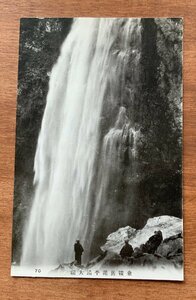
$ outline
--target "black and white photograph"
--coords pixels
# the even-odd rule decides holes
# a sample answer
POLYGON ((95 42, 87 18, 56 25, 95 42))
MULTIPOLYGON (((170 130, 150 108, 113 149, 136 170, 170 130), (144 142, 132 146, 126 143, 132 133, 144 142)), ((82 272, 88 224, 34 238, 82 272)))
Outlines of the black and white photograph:
POLYGON ((183 93, 182 68, 183 18, 88 18, 24 18, 20 20, 16 131, 15 168, 11 276, 40 277, 167 280, 184 281, 183 263, 183 230, 182 167, 183 93))

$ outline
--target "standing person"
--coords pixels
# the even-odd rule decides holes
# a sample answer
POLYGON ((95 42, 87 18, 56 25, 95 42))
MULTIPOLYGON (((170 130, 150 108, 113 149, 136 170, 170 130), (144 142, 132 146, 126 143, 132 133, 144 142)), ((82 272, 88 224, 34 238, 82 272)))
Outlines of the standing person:
POLYGON ((78 265, 81 265, 81 257, 84 250, 82 246, 83 245, 81 245, 79 240, 78 239, 74 245, 75 257, 75 259, 78 265))

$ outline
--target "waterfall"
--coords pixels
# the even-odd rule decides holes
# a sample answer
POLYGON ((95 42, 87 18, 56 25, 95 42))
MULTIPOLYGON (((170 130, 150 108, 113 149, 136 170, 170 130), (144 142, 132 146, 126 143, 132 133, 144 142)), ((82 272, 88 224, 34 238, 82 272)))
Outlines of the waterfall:
MULTIPOLYGON (((34 164, 35 174, 34 178, 35 192, 29 218, 24 232, 21 265, 50 265, 74 261, 73 246, 76 239, 80 239, 81 243, 89 248, 93 238, 93 234, 89 234, 92 224, 92 217, 96 223, 101 208, 106 201, 104 190, 111 170, 106 163, 102 180, 98 180, 95 187, 95 179, 99 160, 106 152, 105 161, 112 160, 113 168, 118 168, 118 159, 114 156, 119 154, 114 152, 115 144, 119 137, 133 137, 133 131, 124 107, 125 98, 129 97, 133 91, 133 84, 137 79, 137 67, 140 55, 139 50, 141 26, 140 19, 113 19, 79 18, 74 21, 69 34, 62 45, 61 52, 57 62, 54 66, 51 73, 46 106, 38 141, 34 164), (115 124, 114 129, 110 129, 106 136, 102 136, 101 123, 104 112, 106 106, 119 112, 115 124), (129 86, 126 82, 126 76, 129 72, 131 77, 129 86), (96 192, 96 198, 92 201, 93 188, 96 192), (99 152, 101 148, 101 157, 99 152)), ((101 171, 98 172, 100 178, 101 171)))
MULTIPOLYGON (((93 213, 92 221, 94 228, 89 231, 90 241, 92 242, 94 236, 100 236, 99 227, 104 228, 105 234, 101 233, 101 237, 105 237, 114 230, 113 228, 123 227, 118 223, 119 218, 123 224, 127 225, 130 214, 129 209, 132 203, 127 203, 125 197, 122 199, 120 204, 118 203, 119 193, 119 187, 123 177, 126 178, 125 171, 125 164, 131 170, 133 179, 136 174, 135 159, 137 155, 137 142, 140 136, 140 129, 135 130, 131 125, 129 119, 127 116, 125 107, 120 107, 118 116, 115 124, 104 137, 102 145, 98 175, 98 180, 96 194, 96 200, 93 213), (131 159, 131 165, 127 162, 131 159), (117 226, 113 226, 115 222, 117 226), (102 223, 105 223, 103 227, 102 223)), ((131 202, 131 198, 128 194, 128 201, 131 202)), ((129 184, 133 180, 129 177, 129 184)), ((101 241, 103 239, 97 238, 101 241)))

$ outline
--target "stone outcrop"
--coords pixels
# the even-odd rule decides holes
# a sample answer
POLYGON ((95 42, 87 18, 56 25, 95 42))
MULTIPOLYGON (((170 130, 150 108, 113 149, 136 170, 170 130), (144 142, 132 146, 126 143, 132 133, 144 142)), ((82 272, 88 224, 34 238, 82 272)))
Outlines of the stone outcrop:
POLYGON ((170 216, 161 216, 149 219, 143 229, 137 230, 128 226, 119 229, 115 232, 109 235, 105 244, 101 248, 104 253, 108 253, 103 257, 102 264, 105 265, 119 265, 123 264, 134 265, 149 265, 154 266, 162 264, 162 266, 166 265, 171 264, 175 266, 181 266, 183 261, 183 248, 182 225, 182 220, 178 218, 170 216), (163 236, 163 240, 157 248, 154 253, 149 253, 144 250, 145 249, 144 245, 155 232, 160 230, 163 236), (119 255, 120 251, 124 244, 125 239, 126 241, 127 239, 134 249, 132 257, 123 260, 119 255))
MULTIPOLYGON (((182 224, 182 220, 172 216, 161 216, 149 219, 143 229, 137 230, 128 226, 119 229, 115 232, 109 235, 105 244, 101 248, 102 253, 85 265, 80 266, 80 269, 93 269, 91 270, 106 268, 119 268, 124 266, 139 267, 150 267, 154 269, 158 267, 166 270, 170 266, 179 269, 182 267, 183 259, 183 247, 182 224), (148 253, 143 251, 144 247, 143 246, 155 232, 160 230, 164 238, 154 253, 148 253), (134 251, 132 256, 124 259, 120 256, 120 251, 124 244, 125 239, 133 247, 134 251)), ((78 266, 73 262, 71 263, 65 263, 58 266, 53 272, 63 272, 66 268, 78 270, 78 266)))

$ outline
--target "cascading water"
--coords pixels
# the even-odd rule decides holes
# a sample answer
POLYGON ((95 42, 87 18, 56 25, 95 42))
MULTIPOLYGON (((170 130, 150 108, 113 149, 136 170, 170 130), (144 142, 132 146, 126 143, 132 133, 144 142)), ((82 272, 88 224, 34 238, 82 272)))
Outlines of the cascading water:
MULTIPOLYGON (((49 265, 73 261, 73 245, 76 239, 80 239, 83 245, 87 244, 89 249, 94 235, 90 233, 93 218, 95 224, 101 209, 106 201, 105 190, 111 170, 106 162, 104 169, 98 173, 104 172, 102 180, 98 180, 95 187, 94 181, 96 176, 98 157, 103 157, 105 152, 105 161, 111 160, 114 164, 119 162, 114 159, 116 142, 127 134, 131 140, 134 131, 126 115, 126 110, 123 106, 125 98, 130 96, 133 90, 133 84, 136 79, 139 56, 140 34, 141 30, 140 19, 80 19, 74 21, 71 30, 62 47, 60 56, 51 73, 48 96, 37 147, 34 166, 35 172, 34 182, 35 186, 35 193, 27 226, 24 233, 21 265, 49 265), (104 138, 101 133, 101 122, 105 102, 112 108, 120 109, 114 128, 109 130, 104 138), (130 72, 132 77, 130 86, 126 85, 126 72, 130 72), (96 189, 96 197, 92 202, 92 189, 96 189), (134 61, 132 69, 126 70, 130 64, 130 60, 134 61), (98 149, 102 149, 100 155, 98 149)), ((120 167, 113 165, 115 169, 120 167)), ((86 256, 88 260, 88 250, 86 256)))

